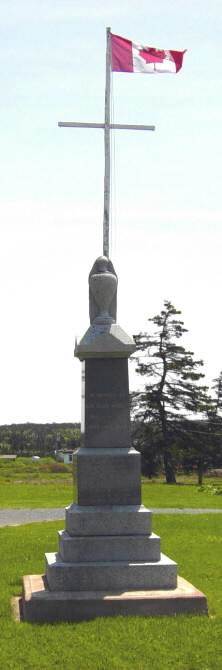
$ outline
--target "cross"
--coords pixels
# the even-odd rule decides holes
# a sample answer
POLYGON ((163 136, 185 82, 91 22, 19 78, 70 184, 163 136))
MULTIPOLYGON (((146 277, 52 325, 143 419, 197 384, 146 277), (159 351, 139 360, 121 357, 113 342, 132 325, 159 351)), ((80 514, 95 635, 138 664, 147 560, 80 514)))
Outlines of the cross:
POLYGON ((64 122, 58 122, 58 127, 87 128, 99 128, 104 130, 105 169, 104 178, 104 202, 103 225, 103 254, 109 258, 109 233, 110 211, 110 131, 114 129, 137 130, 144 130, 155 131, 155 125, 114 124, 110 123, 110 86, 111 64, 111 29, 107 27, 106 32, 107 36, 106 57, 106 75, 105 98, 105 116, 104 123, 64 122))

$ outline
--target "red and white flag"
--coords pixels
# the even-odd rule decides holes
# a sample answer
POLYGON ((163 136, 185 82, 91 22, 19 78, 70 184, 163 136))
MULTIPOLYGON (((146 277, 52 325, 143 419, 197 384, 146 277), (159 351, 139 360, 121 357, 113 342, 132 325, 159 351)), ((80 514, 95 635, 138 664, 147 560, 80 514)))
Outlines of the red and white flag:
POLYGON ((110 34, 111 48, 111 67, 112 71, 121 72, 135 72, 152 74, 165 73, 177 73, 181 68, 185 51, 166 50, 140 45, 112 33, 110 34))

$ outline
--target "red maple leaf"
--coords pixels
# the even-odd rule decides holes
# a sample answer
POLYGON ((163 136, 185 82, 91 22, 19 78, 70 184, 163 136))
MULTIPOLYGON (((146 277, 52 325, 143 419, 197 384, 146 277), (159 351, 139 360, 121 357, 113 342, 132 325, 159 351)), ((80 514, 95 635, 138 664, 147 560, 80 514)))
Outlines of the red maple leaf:
POLYGON ((139 50, 139 54, 147 63, 152 62, 161 62, 165 59, 165 54, 164 50, 161 50, 150 47, 143 47, 143 48, 139 50))

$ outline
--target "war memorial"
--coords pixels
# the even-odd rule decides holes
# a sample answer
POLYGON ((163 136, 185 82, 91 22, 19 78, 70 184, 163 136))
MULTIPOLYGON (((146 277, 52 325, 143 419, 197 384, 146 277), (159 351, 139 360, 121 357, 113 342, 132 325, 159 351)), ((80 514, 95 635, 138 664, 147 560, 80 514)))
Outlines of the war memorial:
MULTIPOLYGON (((114 37, 107 28, 105 119, 103 124, 86 124, 75 122, 60 122, 59 126, 74 127, 102 128, 104 132, 105 158, 103 239, 103 255, 95 261, 89 275, 89 306, 90 326, 76 346, 75 355, 82 363, 82 432, 81 446, 74 452, 74 474, 77 486, 77 499, 66 508, 66 527, 58 533, 58 553, 46 553, 46 567, 44 575, 27 575, 23 577, 22 615, 25 620, 35 622, 75 621, 88 620, 99 616, 134 615, 152 616, 165 614, 172 615, 183 613, 207 613, 206 597, 178 574, 178 567, 174 560, 161 553, 160 538, 152 532, 152 512, 141 504, 140 453, 133 448, 131 440, 129 403, 128 360, 135 349, 134 341, 117 323, 117 276, 109 255, 110 163, 110 133, 113 129, 154 130, 154 126, 130 126, 110 123, 110 90, 111 48, 114 37)), ((142 51, 138 57, 147 65, 147 52, 155 67, 156 58, 147 46, 146 55, 142 51)), ((165 63, 164 51, 160 57, 158 63, 165 63)), ((122 43, 129 41, 118 38, 122 43)))
POLYGON ((151 615, 187 613, 207 613, 207 605, 205 596, 177 574, 177 564, 160 551, 160 538, 152 532, 152 513, 141 504, 140 455, 131 445, 128 376, 128 359, 135 348, 133 340, 116 322, 117 277, 111 261, 104 256, 97 258, 89 275, 89 299, 90 327, 76 346, 75 355, 82 363, 82 442, 74 456, 74 470, 77 483, 77 501, 66 508, 66 529, 59 532, 59 553, 46 554, 46 573, 42 576, 24 576, 23 617, 29 621, 75 621, 91 619, 97 616, 130 615, 151 615))

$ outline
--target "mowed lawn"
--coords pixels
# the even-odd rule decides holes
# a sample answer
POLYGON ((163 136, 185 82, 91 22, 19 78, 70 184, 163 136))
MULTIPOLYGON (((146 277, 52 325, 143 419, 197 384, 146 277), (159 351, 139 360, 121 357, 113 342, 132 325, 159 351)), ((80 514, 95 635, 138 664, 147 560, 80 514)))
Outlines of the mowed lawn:
POLYGON ((222 536, 222 515, 204 515, 197 516, 154 516, 153 530, 161 535, 162 549, 179 564, 179 574, 186 578, 207 595, 209 607, 209 616, 188 616, 149 618, 141 617, 96 619, 90 622, 75 624, 60 624, 48 625, 17 623, 11 618, 10 597, 21 592, 21 575, 32 573, 40 573, 44 571, 44 552, 57 550, 57 531, 62 526, 59 522, 37 523, 19 527, 0 528, 1 564, 0 580, 1 660, 0 667, 4 670, 53 670, 62 670, 222 670, 222 611, 221 566, 222 536))
MULTIPOLYGON (((76 492, 73 485, 72 474, 72 466, 57 463, 52 459, 42 459, 38 462, 33 462, 27 458, 19 458, 14 461, 0 461, 0 508, 26 508, 63 507, 76 499, 76 492)), ((222 508, 222 479, 206 479, 202 488, 197 485, 194 478, 179 476, 177 485, 168 485, 162 480, 154 480, 142 479, 142 501, 147 507, 210 508, 222 508)))

